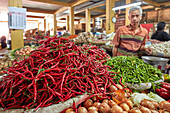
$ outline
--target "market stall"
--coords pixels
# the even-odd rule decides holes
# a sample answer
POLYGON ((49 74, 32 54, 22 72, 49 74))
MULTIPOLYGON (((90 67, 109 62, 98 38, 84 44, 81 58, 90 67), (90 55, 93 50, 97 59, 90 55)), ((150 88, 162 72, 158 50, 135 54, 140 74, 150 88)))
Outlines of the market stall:
POLYGON ((152 40, 147 37, 147 42, 144 47, 152 49, 152 53, 148 55, 146 51, 137 51, 143 47, 142 42, 147 35, 147 31, 150 37, 155 30, 157 22, 161 21, 165 21, 168 29, 170 19, 168 17, 170 10, 168 0, 142 0, 145 2, 132 0, 43 0, 10 0, 2 0, 2 8, 0 8, 0 26, 5 26, 1 30, 0 36, 6 36, 8 41, 7 45, 7 49, 0 50, 0 113, 170 113, 170 74, 166 74, 170 67, 167 65, 170 60, 170 41, 162 42, 156 40, 152 40), (137 53, 140 57, 130 56, 122 56, 112 57, 113 41, 116 32, 122 42, 122 39, 128 46, 132 44, 134 48, 123 48, 126 52, 137 53), (140 20, 132 21, 133 15, 129 16, 126 14, 133 14, 125 7, 134 4, 140 4, 143 14, 141 10, 137 11, 140 15, 135 16, 140 20), (131 17, 131 27, 136 28, 135 35, 130 36, 131 30, 127 33, 121 33, 125 29, 118 29, 122 26, 129 25, 128 17, 131 17), (139 30, 139 23, 148 30, 143 34, 143 29, 139 30), (4 12, 4 7, 11 10, 4 12), (140 47, 134 51, 133 50, 136 46, 140 47), (3 20, 4 15, 9 16, 3 20), (133 22, 136 26, 132 25, 133 22))
POLYGON ((47 39, 39 42, 41 45, 30 53, 27 58, 19 61, 14 61, 12 65, 2 70, 0 81, 0 102, 1 112, 18 112, 30 112, 34 111, 40 113, 47 111, 54 112, 64 112, 62 113, 75 112, 82 113, 82 111, 89 112, 97 112, 101 113, 110 112, 114 113, 121 112, 131 112, 129 113, 146 111, 159 112, 170 112, 169 107, 170 103, 168 101, 170 98, 168 88, 170 84, 164 81, 163 73, 158 69, 145 62, 141 59, 134 57, 121 56, 112 58, 101 49, 96 46, 88 45, 77 46, 74 42, 69 39, 58 37, 48 37, 47 39), (147 94, 142 94, 141 92, 145 92, 147 94), (135 93, 136 90, 140 93, 135 93))

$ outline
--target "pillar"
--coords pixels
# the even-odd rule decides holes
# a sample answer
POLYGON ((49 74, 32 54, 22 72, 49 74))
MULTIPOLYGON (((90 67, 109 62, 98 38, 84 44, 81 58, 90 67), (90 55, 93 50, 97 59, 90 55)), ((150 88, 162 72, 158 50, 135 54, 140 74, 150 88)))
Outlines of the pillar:
POLYGON ((103 28, 103 19, 100 19, 101 28, 103 28))
POLYGON ((91 24, 90 18, 91 19, 90 9, 86 9, 85 15, 86 21, 86 32, 90 32, 91 24))
MULTIPOLYGON (((129 25, 130 23, 130 21, 128 17, 129 16, 128 12, 130 8, 129 6, 127 9, 126 7, 126 9, 125 13, 126 11, 125 16, 125 25, 129 25)), ((131 0, 126 0, 126 4, 130 4, 131 2, 131 0)))
MULTIPOLYGON (((10 29, 11 35, 11 48, 12 50, 24 47, 23 32, 22 28, 21 30, 17 29, 13 30, 15 29, 10 29)), ((8 0, 8 6, 22 8, 22 0, 8 0)))
POLYGON ((69 16, 67 16, 66 19, 66 30, 69 30, 69 16))
POLYGON ((93 18, 92 22, 93 20, 93 28, 95 28, 95 18, 93 18))
POLYGON ((46 31, 46 19, 44 17, 44 31, 46 31))
POLYGON ((38 22, 38 30, 40 27, 40 22, 38 22))
POLYGON ((115 0, 106 0, 106 33, 108 34, 112 32, 115 32, 115 26, 114 28, 115 25, 112 21, 112 19, 115 15, 114 11, 112 9, 115 5, 115 0))
POLYGON ((74 27, 74 7, 70 7, 70 13, 69 14, 70 18, 69 16, 70 22, 70 28, 69 26, 70 30, 71 35, 75 34, 74 27))
POLYGON ((53 33, 55 37, 56 33, 57 27, 56 15, 55 13, 53 18, 54 20, 54 25, 53 32, 55 33, 53 33))

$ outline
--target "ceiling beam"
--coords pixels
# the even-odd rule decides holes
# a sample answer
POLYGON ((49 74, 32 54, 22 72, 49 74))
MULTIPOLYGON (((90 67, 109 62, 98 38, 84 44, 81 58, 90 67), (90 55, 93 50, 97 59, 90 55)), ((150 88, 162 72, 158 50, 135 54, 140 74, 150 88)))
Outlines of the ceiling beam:
POLYGON ((142 10, 146 9, 150 9, 155 7, 151 5, 146 5, 148 6, 142 6, 142 10))
MULTIPOLYGON (((66 20, 66 18, 61 18, 58 20, 66 20)), ((74 19, 74 21, 78 21, 82 19, 74 19)), ((57 22, 58 22, 58 21, 57 20, 57 22)))
POLYGON ((26 21, 33 21, 38 22, 38 20, 31 20, 27 19, 26 21))
POLYGON ((101 14, 103 15, 92 16, 92 18, 104 17, 106 17, 106 14, 101 14))
POLYGON ((44 19, 46 17, 42 16, 37 16, 27 15, 27 17, 32 18, 40 18, 44 19))
POLYGON ((58 13, 64 12, 64 11, 69 9, 69 7, 63 7, 59 9, 55 12, 55 14, 58 13))
POLYGON ((168 1, 166 2, 160 3, 159 6, 170 6, 170 1, 168 1))
POLYGON ((62 21, 61 21, 57 21, 57 23, 67 23, 62 21))
POLYGON ((75 15, 75 17, 81 17, 85 18, 85 15, 75 15))
POLYGON ((75 15, 86 11, 84 10, 82 10, 74 13, 75 15))
MULTIPOLYGON (((85 8, 88 9, 86 8, 92 9, 96 9, 94 8, 100 7, 106 5, 105 1, 101 1, 101 2, 96 3, 85 8)), ((73 14, 78 14, 82 12, 85 12, 85 9, 83 9, 79 11, 73 14)))
POLYGON ((34 8, 23 7, 23 8, 27 8, 27 12, 31 12, 40 13, 50 14, 54 14, 56 12, 52 10, 45 10, 34 8))
POLYGON ((61 2, 53 0, 30 0, 32 1, 46 3, 56 5, 67 6, 71 6, 73 4, 69 3, 61 2))
POLYGON ((102 13, 106 13, 106 10, 97 8, 93 8, 95 9, 91 9, 91 11, 101 12, 102 13))
POLYGON ((90 10, 96 8, 101 7, 106 5, 106 3, 102 3, 104 4, 100 4, 96 6, 89 8, 90 10))
POLYGON ((70 7, 74 7, 82 4, 91 0, 78 0, 70 5, 72 6, 70 7))
POLYGON ((148 3, 154 6, 158 6, 158 3, 151 0, 141 0, 148 3))

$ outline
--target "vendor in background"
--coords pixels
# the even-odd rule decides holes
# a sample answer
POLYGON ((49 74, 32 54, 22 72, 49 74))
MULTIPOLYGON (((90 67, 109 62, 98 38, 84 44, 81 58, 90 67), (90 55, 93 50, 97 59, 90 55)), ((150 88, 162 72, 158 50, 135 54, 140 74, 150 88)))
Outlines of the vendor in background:
POLYGON ((2 49, 7 47, 6 41, 6 37, 4 36, 2 36, 1 39, 1 47, 2 49))
POLYGON ((156 32, 152 34, 151 39, 155 39, 161 41, 169 41, 170 39, 170 37, 167 32, 163 31, 166 29, 166 23, 164 22, 159 22, 157 25, 157 31, 156 32))
POLYGON ((130 21, 130 25, 119 27, 113 40, 113 44, 114 44, 112 52, 113 56, 113 57, 118 56, 138 56, 138 52, 140 51, 144 51, 148 54, 150 54, 152 53, 151 49, 147 48, 144 48, 148 34, 147 30, 140 25, 140 21, 142 18, 142 10, 140 6, 132 6, 129 11, 129 15, 128 17, 130 21))

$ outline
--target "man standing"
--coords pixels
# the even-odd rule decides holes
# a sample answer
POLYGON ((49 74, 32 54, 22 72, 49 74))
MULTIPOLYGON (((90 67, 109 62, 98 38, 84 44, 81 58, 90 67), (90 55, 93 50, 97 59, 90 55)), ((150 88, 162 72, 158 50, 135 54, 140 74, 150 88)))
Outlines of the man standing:
POLYGON ((128 17, 131 23, 130 24, 130 25, 119 27, 113 40, 113 44, 114 44, 112 52, 113 53, 113 57, 118 56, 138 56, 138 52, 141 51, 146 51, 147 54, 151 54, 151 50, 147 48, 144 48, 148 34, 147 30, 140 25, 140 21, 142 18, 142 10, 140 6, 132 6, 129 11, 129 15, 128 17))

